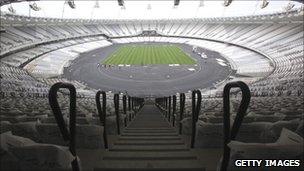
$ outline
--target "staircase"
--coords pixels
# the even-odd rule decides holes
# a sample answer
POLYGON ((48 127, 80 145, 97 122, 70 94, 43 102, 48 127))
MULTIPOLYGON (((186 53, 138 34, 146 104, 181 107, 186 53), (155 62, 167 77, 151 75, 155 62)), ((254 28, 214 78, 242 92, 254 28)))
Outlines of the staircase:
POLYGON ((106 151, 102 156, 102 160, 94 166, 96 171, 134 171, 139 170, 148 171, 152 170, 163 171, 201 171, 205 170, 195 153, 187 146, 184 140, 170 124, 166 120, 158 109, 158 108, 153 105, 148 105, 146 104, 137 115, 135 119, 128 125, 117 139, 113 143, 110 147, 109 151, 106 151))

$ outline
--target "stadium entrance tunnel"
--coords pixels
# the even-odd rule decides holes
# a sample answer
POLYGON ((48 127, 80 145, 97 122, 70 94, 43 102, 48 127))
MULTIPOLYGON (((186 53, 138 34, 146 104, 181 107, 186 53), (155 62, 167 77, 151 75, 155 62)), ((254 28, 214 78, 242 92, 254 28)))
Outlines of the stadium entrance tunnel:
POLYGON ((148 96, 159 97, 171 95, 177 92, 187 92, 197 88, 206 88, 214 86, 215 84, 227 79, 233 72, 228 61, 219 53, 211 50, 204 49, 204 56, 200 53, 195 52, 192 46, 184 44, 164 43, 129 43, 127 44, 115 44, 82 54, 71 63, 69 67, 65 68, 64 75, 67 79, 76 80, 86 83, 90 87, 106 91, 121 92, 128 92, 131 96, 143 97, 148 96))

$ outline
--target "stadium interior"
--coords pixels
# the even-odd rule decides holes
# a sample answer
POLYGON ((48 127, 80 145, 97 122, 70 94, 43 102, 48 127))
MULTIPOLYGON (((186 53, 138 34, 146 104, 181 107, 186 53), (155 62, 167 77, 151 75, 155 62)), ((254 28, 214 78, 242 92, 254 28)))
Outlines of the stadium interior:
POLYGON ((304 35, 303 24, 304 6, 302 0, 259 0, 243 3, 238 0, 220 0, 213 2, 209 0, 165 0, 169 7, 166 13, 160 1, 112 0, 107 1, 97 0, 87 1, 67 0, 63 1, 35 0, 1 0, 0 51, 0 86, 1 170, 46 170, 145 171, 248 171, 264 170, 285 171, 301 171, 304 166, 303 138, 304 134, 304 67, 304 35), (236 163, 240 160, 262 160, 262 166, 239 167, 236 163), (110 3, 112 7, 104 7, 110 3))

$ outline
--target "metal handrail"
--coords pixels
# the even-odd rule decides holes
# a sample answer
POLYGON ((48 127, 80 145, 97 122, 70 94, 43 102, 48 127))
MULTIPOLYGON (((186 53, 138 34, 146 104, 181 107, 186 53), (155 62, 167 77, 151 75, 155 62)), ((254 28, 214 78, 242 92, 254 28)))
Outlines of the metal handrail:
POLYGON ((173 103, 172 116, 172 125, 174 128, 175 124, 175 120, 176 106, 176 95, 173 95, 173 103))
POLYGON ((235 140, 236 137, 245 115, 249 105, 251 96, 249 88, 244 82, 238 81, 237 82, 233 82, 229 83, 224 87, 223 98, 223 105, 224 103, 223 110, 224 110, 223 117, 223 123, 224 143, 224 148, 223 157, 221 165, 221 171, 226 171, 229 163, 230 157, 230 147, 229 149, 228 144, 231 140, 235 140), (229 98, 231 88, 236 88, 236 87, 240 88, 242 93, 242 99, 235 118, 235 119, 230 132, 230 96, 229 98))
POLYGON ((120 123, 119 108, 119 94, 114 94, 114 102, 115 112, 116 118, 117 130, 117 134, 120 135, 120 123))
POLYGON ((49 91, 49 103, 56 120, 58 126, 62 135, 63 139, 68 142, 69 150, 71 153, 75 158, 71 163, 73 171, 77 171, 80 170, 79 164, 77 160, 76 147, 76 91, 75 87, 71 84, 70 83, 66 83, 58 82, 51 86, 50 90, 49 91), (69 130, 63 118, 63 117, 57 98, 57 93, 60 88, 64 88, 69 90, 70 92, 70 99, 69 120, 69 130))
POLYGON ((169 103, 168 104, 168 120, 170 123, 171 113, 171 96, 169 96, 168 99, 169 103))
POLYGON ((134 99, 135 98, 131 97, 131 110, 134 111, 134 99))
POLYGON ((165 97, 165 116, 167 119, 168 111, 168 97, 165 97))
MULTIPOLYGON (((126 97, 128 98, 128 106, 127 104, 128 108, 129 113, 131 110, 131 97, 130 96, 126 97)), ((132 119, 132 114, 130 113, 129 117, 129 121, 133 120, 132 119)))
POLYGON ((127 99, 126 95, 123 95, 123 113, 126 114, 128 113, 126 112, 127 110, 127 99))
POLYGON ((201 92, 198 90, 194 90, 192 93, 192 126, 191 143, 191 148, 194 148, 195 139, 196 129, 196 123, 198 120, 198 116, 200 112, 201 106, 201 100, 202 100, 201 96, 201 92), (197 95, 197 100, 196 98, 197 95))
POLYGON ((128 111, 131 111, 131 98, 132 97, 128 96, 128 111))
POLYGON ((180 95, 180 111, 179 126, 179 134, 183 133, 182 132, 182 123, 181 122, 183 118, 185 103, 185 95, 186 94, 182 93, 180 95))
POLYGON ((108 143, 106 129, 106 93, 103 91, 98 91, 96 94, 95 99, 98 113, 100 122, 104 127, 103 133, 104 145, 105 149, 108 149, 108 143), (100 99, 100 95, 102 95, 102 108, 101 106, 100 99))
POLYGON ((128 119, 126 115, 127 113, 127 108, 126 110, 127 106, 127 100, 126 95, 123 95, 123 100, 122 98, 123 102, 123 112, 125 116, 124 120, 125 128, 127 125, 127 121, 128 119))

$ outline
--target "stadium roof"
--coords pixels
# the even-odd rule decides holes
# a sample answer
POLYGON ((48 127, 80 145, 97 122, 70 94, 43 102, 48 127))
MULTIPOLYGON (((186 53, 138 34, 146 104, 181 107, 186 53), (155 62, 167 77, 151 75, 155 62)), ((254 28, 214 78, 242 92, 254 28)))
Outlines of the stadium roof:
POLYGON ((179 6, 174 6, 173 0, 125 0, 125 6, 118 6, 117 0, 90 0, 92 1, 75 0, 76 9, 70 8, 68 4, 63 0, 41 0, 39 1, 21 2, 8 4, 1 6, 1 11, 6 12, 13 12, 9 8, 14 9, 15 14, 36 17, 67 18, 96 19, 171 19, 194 18, 226 17, 245 16, 267 14, 286 11, 286 9, 290 4, 294 4, 294 8, 303 8, 303 3, 289 0, 268 0, 269 4, 265 8, 261 9, 262 0, 233 0, 231 4, 226 8, 223 4, 224 0, 181 0, 179 6), (34 3, 41 9, 37 11, 30 8, 29 5, 34 3))

